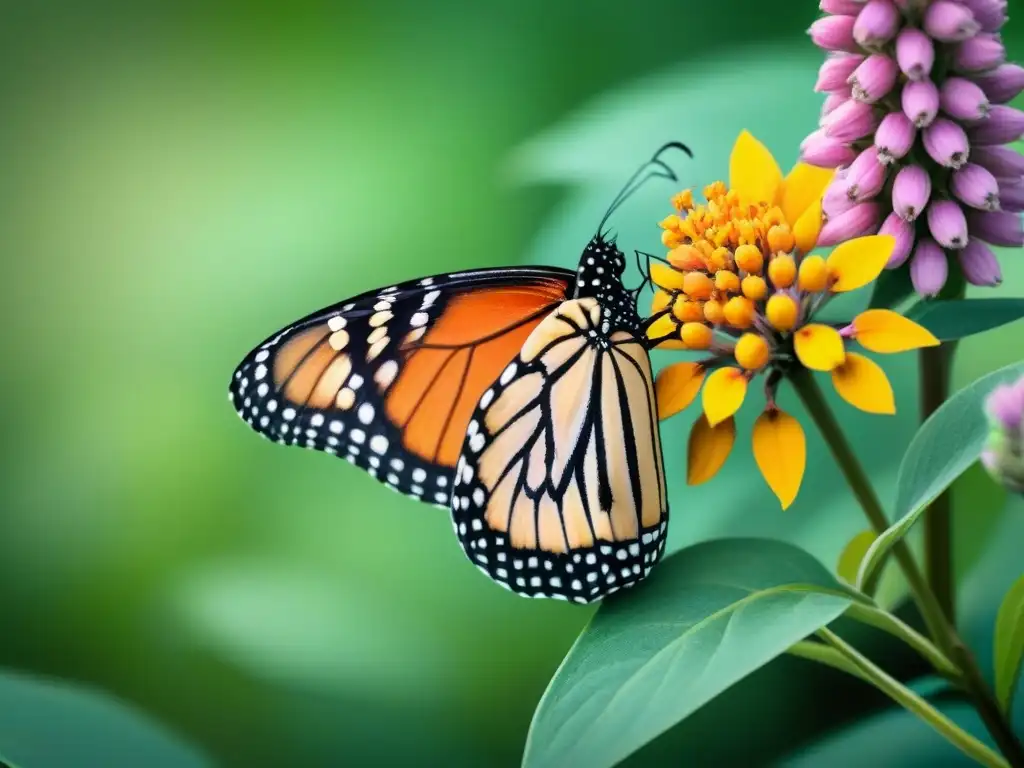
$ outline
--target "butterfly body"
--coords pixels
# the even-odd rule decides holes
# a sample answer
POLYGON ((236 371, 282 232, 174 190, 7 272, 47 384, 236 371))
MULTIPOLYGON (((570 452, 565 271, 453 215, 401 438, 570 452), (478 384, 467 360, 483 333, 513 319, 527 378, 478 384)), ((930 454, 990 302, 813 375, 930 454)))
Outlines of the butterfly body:
POLYGON ((597 234, 584 248, 576 272, 547 267, 478 270, 424 278, 362 294, 309 315, 263 341, 236 368, 230 388, 232 404, 251 428, 277 443, 308 448, 344 458, 393 490, 449 510, 459 541, 470 560, 496 582, 523 595, 589 602, 643 579, 663 552, 668 513, 651 372, 633 294, 622 286, 625 257, 614 243, 597 234))
POLYGON ((588 603, 644 579, 664 552, 668 507, 654 389, 644 326, 636 310, 637 292, 624 288, 625 254, 600 232, 610 216, 647 177, 676 178, 659 156, 668 148, 688 149, 673 141, 642 166, 613 201, 573 271, 552 267, 486 269, 427 277, 359 295, 306 316, 257 345, 236 368, 228 392, 234 408, 253 430, 278 443, 317 450, 343 458, 394 490, 450 511, 458 540, 469 559, 490 578, 521 595, 588 603))
POLYGON ((625 256, 615 243, 598 234, 586 246, 580 258, 572 298, 595 298, 604 309, 604 316, 609 328, 612 324, 634 330, 639 328, 641 321, 636 309, 635 295, 623 287, 622 278, 625 267, 625 256))

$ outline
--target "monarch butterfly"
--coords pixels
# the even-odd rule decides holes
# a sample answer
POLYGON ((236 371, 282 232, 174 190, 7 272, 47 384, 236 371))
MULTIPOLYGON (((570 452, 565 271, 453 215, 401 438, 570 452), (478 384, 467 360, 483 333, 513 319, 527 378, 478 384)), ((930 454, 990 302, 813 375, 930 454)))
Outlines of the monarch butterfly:
POLYGON ((643 325, 635 308, 639 288, 627 291, 622 282, 625 254, 601 231, 612 212, 639 186, 651 177, 676 178, 659 156, 668 148, 689 149, 674 141, 664 146, 632 176, 609 208, 581 256, 576 272, 556 267, 496 268, 427 277, 359 295, 308 315, 266 339, 244 358, 235 371, 228 392, 237 413, 258 433, 281 444, 306 447, 342 457, 396 491, 451 510, 453 525, 466 555, 491 579, 519 594, 588 603, 645 578, 664 550, 668 510, 654 390, 643 325))

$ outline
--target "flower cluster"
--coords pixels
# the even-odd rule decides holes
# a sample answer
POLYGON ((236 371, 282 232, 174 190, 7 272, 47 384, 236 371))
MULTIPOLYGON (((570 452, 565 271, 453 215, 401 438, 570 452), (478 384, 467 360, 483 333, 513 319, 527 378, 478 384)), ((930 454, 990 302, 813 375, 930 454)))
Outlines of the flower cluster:
POLYGON ((1024 376, 1015 383, 999 386, 988 397, 986 405, 991 427, 988 443, 982 455, 982 462, 992 477, 1012 491, 1024 493, 1024 376))
POLYGON ((819 129, 806 138, 801 147, 804 162, 839 170, 823 201, 825 223, 819 242, 824 246, 873 232, 892 235, 896 241, 888 268, 898 268, 909 261, 913 286, 921 296, 936 296, 947 282, 950 260, 958 263, 967 282, 990 287, 1001 282, 1000 266, 990 246, 1024 246, 1020 213, 1024 208, 1024 157, 1006 145, 1024 136, 1024 113, 1006 104, 1024 89, 1024 68, 1008 62, 998 32, 1006 20, 1007 0, 820 0, 825 15, 808 30, 813 42, 830 53, 819 72, 816 90, 827 93, 819 129))
POLYGON ((839 396, 864 412, 894 413, 893 391, 882 369, 870 359, 849 349, 852 342, 877 353, 899 352, 940 343, 928 330, 889 310, 867 310, 843 328, 813 321, 817 313, 835 294, 859 288, 873 281, 888 263, 895 243, 889 235, 863 236, 838 245, 827 258, 813 253, 821 227, 821 196, 833 173, 800 163, 784 178, 769 151, 745 131, 736 142, 730 160, 730 187, 719 181, 704 189, 705 203, 696 204, 689 189, 672 198, 677 212, 661 222, 667 259, 651 265, 651 279, 656 288, 647 334, 658 347, 707 351, 704 360, 672 364, 659 373, 656 383, 660 419, 668 418, 687 407, 702 390, 703 413, 691 429, 687 482, 697 484, 714 477, 730 453, 735 437, 734 417, 745 398, 750 381, 764 373, 767 408, 753 428, 754 454, 761 472, 784 508, 791 504, 799 489, 805 462, 805 439, 799 423, 776 406, 775 393, 781 379, 801 369, 829 372, 839 396))

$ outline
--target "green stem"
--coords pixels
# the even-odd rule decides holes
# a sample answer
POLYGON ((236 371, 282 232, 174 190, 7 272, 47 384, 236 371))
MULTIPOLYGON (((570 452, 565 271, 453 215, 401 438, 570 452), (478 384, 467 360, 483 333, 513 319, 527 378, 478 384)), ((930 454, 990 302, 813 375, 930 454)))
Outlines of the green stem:
POLYGON ((877 607, 855 602, 845 611, 848 617, 863 624, 876 628, 904 641, 930 663, 937 672, 948 679, 959 680, 962 674, 961 670, 927 638, 922 635, 894 615, 877 607))
MULTIPOLYGON (((790 375, 790 379, 803 403, 818 427, 840 469, 874 530, 880 534, 890 527, 886 515, 869 479, 811 373, 799 366, 790 375)), ((893 545, 892 551, 906 579, 931 636, 944 651, 949 651, 945 617, 905 542, 901 539, 893 545)))
MULTIPOLYGON (((926 577, 947 619, 955 626, 955 593, 952 560, 952 504, 951 489, 947 488, 932 503, 923 519, 924 547, 924 562, 926 577)), ((923 348, 920 352, 920 383, 921 419, 922 423, 944 403, 949 393, 951 366, 954 349, 952 344, 943 344, 936 347, 923 348)))
MULTIPOLYGON (((1024 747, 1003 715, 974 658, 946 617, 905 542, 901 539, 893 545, 892 551, 902 571, 932 639, 947 658, 962 671, 957 681, 970 696, 978 712, 996 743, 1014 768, 1024 768, 1024 747)), ((881 534, 888 526, 888 521, 872 485, 810 371, 799 366, 788 375, 798 394, 826 441, 832 454, 873 528, 881 534)))
POLYGON ((1010 764, 987 746, 966 732, 922 698, 907 688, 827 628, 822 628, 818 633, 823 640, 860 671, 861 675, 877 688, 903 707, 923 720, 964 753, 979 763, 990 768, 1009 768, 1010 764))
POLYGON ((871 681, 860 669, 834 648, 819 642, 806 640, 797 642, 787 650, 790 655, 815 662, 838 670, 847 673, 864 681, 870 683, 871 681))

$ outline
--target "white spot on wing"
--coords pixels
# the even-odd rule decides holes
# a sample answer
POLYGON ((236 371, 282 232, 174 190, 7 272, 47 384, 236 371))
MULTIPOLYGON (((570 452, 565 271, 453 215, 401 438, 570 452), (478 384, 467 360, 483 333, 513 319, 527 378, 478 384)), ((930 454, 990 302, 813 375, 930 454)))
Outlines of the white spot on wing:
POLYGON ((372 405, 368 403, 364 403, 359 406, 357 413, 358 418, 362 423, 367 425, 371 423, 375 415, 375 411, 372 405))

